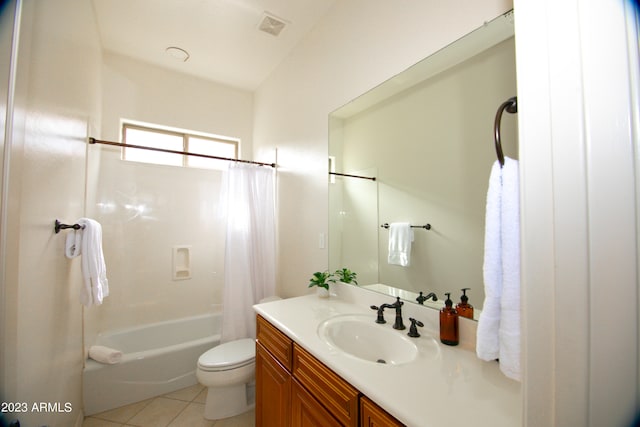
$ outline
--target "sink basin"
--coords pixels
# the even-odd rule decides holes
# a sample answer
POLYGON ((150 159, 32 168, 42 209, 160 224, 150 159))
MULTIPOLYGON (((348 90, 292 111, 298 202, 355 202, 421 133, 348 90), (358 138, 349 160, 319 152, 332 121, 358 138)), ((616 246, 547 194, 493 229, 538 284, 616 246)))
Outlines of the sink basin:
POLYGON ((383 325, 375 323, 375 316, 349 314, 335 316, 321 323, 318 329, 318 336, 330 346, 350 356, 374 363, 381 363, 393 365, 398 365, 411 362, 418 356, 418 348, 406 334, 407 331, 393 330, 390 324, 383 325))

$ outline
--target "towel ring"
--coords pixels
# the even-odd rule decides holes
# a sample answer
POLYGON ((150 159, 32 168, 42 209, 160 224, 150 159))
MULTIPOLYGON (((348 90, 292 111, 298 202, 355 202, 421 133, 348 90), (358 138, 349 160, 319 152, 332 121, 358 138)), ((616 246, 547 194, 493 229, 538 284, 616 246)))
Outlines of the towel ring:
POLYGON ((505 161, 503 152, 501 144, 500 129, 500 125, 502 116, 505 109, 507 112, 512 114, 517 113, 517 97, 512 97, 506 101, 498 108, 495 119, 494 124, 494 138, 495 146, 497 157, 501 167, 504 166, 505 161))

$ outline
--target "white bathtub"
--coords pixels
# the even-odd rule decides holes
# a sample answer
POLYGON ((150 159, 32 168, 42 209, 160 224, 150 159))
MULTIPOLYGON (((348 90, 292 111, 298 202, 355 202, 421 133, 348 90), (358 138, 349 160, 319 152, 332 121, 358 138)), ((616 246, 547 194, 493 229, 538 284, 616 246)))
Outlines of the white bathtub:
POLYGON ((122 362, 115 365, 106 365, 88 359, 83 372, 83 394, 85 415, 90 415, 181 389, 197 383, 195 372, 199 356, 207 350, 219 344, 221 325, 221 314, 208 314, 152 324, 99 334, 95 344, 117 349, 123 352, 122 362))

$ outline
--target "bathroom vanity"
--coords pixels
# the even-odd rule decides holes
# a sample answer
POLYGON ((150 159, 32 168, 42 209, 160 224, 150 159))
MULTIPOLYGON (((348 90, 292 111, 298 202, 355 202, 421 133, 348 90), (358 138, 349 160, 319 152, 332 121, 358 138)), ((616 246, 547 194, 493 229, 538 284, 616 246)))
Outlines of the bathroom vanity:
POLYGON ((461 346, 451 347, 441 344, 438 339, 438 312, 415 304, 404 304, 403 315, 407 330, 393 330, 394 311, 385 312, 386 324, 375 324, 376 314, 369 305, 394 302, 387 296, 339 284, 333 287, 331 298, 322 298, 312 295, 255 305, 257 317, 256 370, 256 426, 294 426, 307 425, 330 426, 456 426, 479 425, 512 427, 521 424, 521 399, 520 384, 505 377, 500 371, 496 362, 483 362, 477 358, 473 349, 474 323, 464 324, 461 330, 461 346), (407 337, 409 317, 419 319, 426 326, 419 328, 420 338, 407 337))

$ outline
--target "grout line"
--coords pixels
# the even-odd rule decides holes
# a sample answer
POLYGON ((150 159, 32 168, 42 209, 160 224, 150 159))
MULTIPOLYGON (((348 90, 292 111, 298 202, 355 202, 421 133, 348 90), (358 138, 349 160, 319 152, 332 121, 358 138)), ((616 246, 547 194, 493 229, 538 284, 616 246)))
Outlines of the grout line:
MULTIPOLYGON (((188 401, 187 404, 181 411, 176 414, 176 416, 167 423, 166 426, 167 427, 181 415, 185 410, 188 407, 189 403, 188 401)), ((184 402, 183 400, 182 402, 184 402)))

